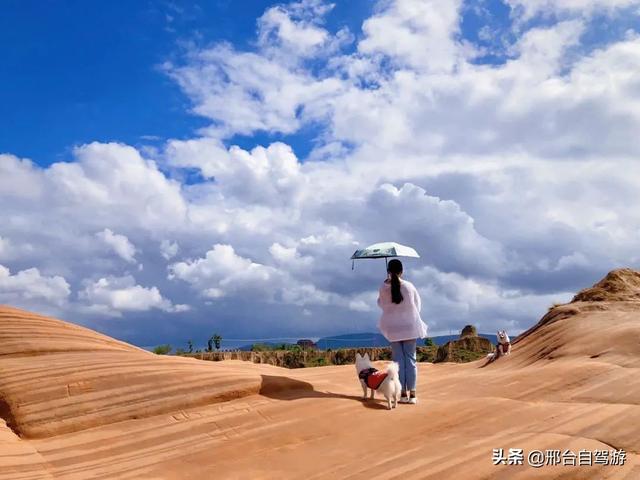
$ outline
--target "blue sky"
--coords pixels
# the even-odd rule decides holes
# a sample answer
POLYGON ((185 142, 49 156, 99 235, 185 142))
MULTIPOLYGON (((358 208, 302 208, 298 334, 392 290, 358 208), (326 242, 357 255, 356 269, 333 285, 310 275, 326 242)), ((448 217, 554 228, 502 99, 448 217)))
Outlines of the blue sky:
MULTIPOLYGON (((9 1, 4 4, 0 25, 0 41, 2 46, 2 85, 0 101, 11 114, 0 119, 0 143, 5 150, 31 159, 41 165, 68 160, 73 146, 94 141, 117 141, 139 146, 160 144, 170 138, 188 138, 209 122, 190 112, 190 100, 162 71, 161 64, 184 54, 186 44, 204 46, 223 41, 240 48, 251 48, 255 42, 256 20, 273 2, 268 0, 239 2, 226 1, 192 2, 151 1, 131 2, 117 0, 110 2, 67 2, 9 1), (38 131, 38 142, 33 142, 32 133, 38 131)), ((512 8, 501 0, 467 2, 461 12, 460 33, 461 38, 493 50, 475 59, 477 63, 502 63, 509 57, 505 49, 495 49, 496 37, 485 39, 481 33, 487 26, 512 41, 515 35, 510 31, 512 8)), ((279 140, 289 143, 300 157, 305 158, 312 148, 317 129, 312 126, 290 135, 264 131, 231 137, 226 143, 239 145, 246 148, 279 140)), ((334 31, 346 26, 357 36, 362 34, 360 24, 374 11, 374 1, 354 0, 347 2, 338 2, 327 18, 327 29, 334 31)), ((610 22, 593 22, 593 29, 588 32, 586 45, 598 45, 637 25, 635 17, 620 16, 613 27, 610 22)), ((528 23, 537 25, 549 20, 537 18, 528 23)))
MULTIPOLYGON (((221 40, 242 48, 250 48, 255 41, 256 20, 274 1, 246 1, 172 2, 168 1, 44 2, 27 0, 5 2, 0 20, 0 42, 2 46, 2 85, 0 101, 11 114, 0 119, 0 144, 5 150, 29 158, 42 165, 68 160, 72 146, 95 141, 117 141, 135 145, 155 145, 171 138, 187 138, 208 122, 189 112, 190 103, 174 82, 167 78, 160 67, 165 61, 181 56, 186 42, 204 46, 221 40), (38 142, 33 142, 33 132, 38 132, 38 142)), ((509 7, 499 0, 492 0, 485 5, 491 16, 476 12, 471 6, 465 11, 461 24, 461 33, 464 38, 486 44, 477 33, 485 25, 503 29, 509 25, 509 7)), ((346 25, 358 36, 362 21, 372 13, 374 1, 354 0, 338 3, 327 19, 328 28, 335 31, 346 25)), ((261 132, 255 135, 234 137, 230 142, 246 147, 276 140, 286 140, 302 158, 310 151, 314 132, 312 128, 295 135, 261 132)), ((503 61, 488 54, 482 61, 503 61)))
POLYGON ((380 241, 397 241, 414 246, 421 254, 420 262, 408 264, 407 276, 426 299, 423 315, 435 336, 474 322, 484 332, 503 327, 516 334, 540 317, 551 303, 566 300, 616 266, 640 266, 637 245, 640 217, 634 207, 640 176, 637 165, 640 102, 637 72, 640 67, 640 0, 575 0, 570 3, 541 0, 395 0, 334 2, 302 0, 287 2, 58 2, 4 1, 0 18, 0 253, 0 302, 57 315, 141 345, 206 338, 215 330, 227 338, 312 337, 376 329, 379 265, 367 264, 351 272, 349 258, 354 249, 380 241))
MULTIPOLYGON (((0 143, 3 149, 32 159, 42 165, 68 160, 71 146, 94 141, 119 141, 134 145, 156 144, 170 138, 187 138, 208 122, 189 112, 189 101, 180 90, 159 68, 164 62, 181 55, 185 43, 204 45, 224 40, 240 47, 250 47, 255 40, 256 20, 272 2, 255 0, 239 2, 225 0, 203 2, 137 1, 84 2, 80 1, 46 2, 28 0, 3 2, 0 20, 0 41, 2 56, 0 102, 11 115, 0 120, 0 143), (38 131, 38 141, 34 143, 32 135, 38 131)), ((363 0, 340 3, 328 19, 332 29, 347 25, 355 30, 371 9, 371 2, 363 0)), ((239 136, 234 142, 242 146, 257 142, 239 136)), ((309 147, 303 138, 293 138, 307 152, 309 147)), ((272 140, 274 136, 264 135, 260 140, 272 140)))

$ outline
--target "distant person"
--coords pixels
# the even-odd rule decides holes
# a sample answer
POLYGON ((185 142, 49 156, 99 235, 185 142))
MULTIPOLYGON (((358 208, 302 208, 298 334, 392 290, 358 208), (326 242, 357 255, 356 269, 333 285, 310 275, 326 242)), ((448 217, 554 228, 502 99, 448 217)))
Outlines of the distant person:
POLYGON ((416 361, 416 344, 418 338, 425 338, 427 334, 427 327, 420 317, 421 300, 418 292, 414 285, 408 281, 401 279, 403 268, 401 261, 394 259, 389 261, 387 269, 388 277, 379 289, 378 306, 383 310, 379 323, 379 329, 391 344, 393 361, 399 363, 399 378, 401 386, 401 394, 400 403, 417 404, 416 389, 417 368, 416 361))

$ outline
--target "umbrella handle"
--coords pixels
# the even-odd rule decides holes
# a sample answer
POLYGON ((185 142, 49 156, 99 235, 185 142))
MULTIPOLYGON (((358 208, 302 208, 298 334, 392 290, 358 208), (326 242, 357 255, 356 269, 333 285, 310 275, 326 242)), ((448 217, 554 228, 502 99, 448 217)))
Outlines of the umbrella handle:
POLYGON ((352 272, 354 270, 355 262, 355 260, 352 260, 352 272))

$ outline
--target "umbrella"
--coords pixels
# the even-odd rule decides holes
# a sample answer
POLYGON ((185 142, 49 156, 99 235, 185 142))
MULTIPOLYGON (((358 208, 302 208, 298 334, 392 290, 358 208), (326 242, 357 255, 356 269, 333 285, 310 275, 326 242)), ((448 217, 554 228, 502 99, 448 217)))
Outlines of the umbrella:
POLYGON ((399 244, 395 242, 384 242, 371 245, 363 249, 356 250, 351 257, 352 261, 352 270, 353 268, 353 262, 357 259, 385 258, 385 262, 390 257, 409 257, 418 258, 420 257, 414 248, 399 244))

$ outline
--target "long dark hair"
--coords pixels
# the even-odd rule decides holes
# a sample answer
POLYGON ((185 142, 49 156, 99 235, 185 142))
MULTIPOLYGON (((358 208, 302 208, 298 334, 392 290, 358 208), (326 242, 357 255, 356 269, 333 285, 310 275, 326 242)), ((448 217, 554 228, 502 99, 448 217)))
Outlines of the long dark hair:
POLYGON ((403 296, 401 292, 399 275, 403 273, 403 266, 400 260, 394 259, 388 262, 387 270, 390 275, 391 287, 391 294, 392 302, 396 304, 400 304, 403 300, 403 296))

